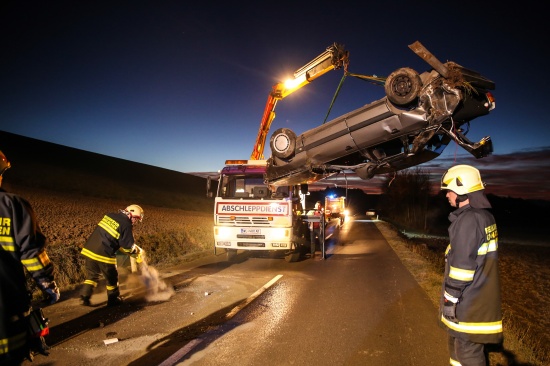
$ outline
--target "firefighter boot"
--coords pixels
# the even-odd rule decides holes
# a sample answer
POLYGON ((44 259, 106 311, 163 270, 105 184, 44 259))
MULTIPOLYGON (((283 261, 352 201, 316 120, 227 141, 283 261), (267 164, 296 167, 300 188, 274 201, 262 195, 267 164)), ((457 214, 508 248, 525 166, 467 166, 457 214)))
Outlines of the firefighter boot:
POLYGON ((90 298, 91 298, 93 291, 93 287, 90 283, 92 283, 92 281, 88 281, 91 282, 89 283, 85 283, 81 289, 80 294, 80 304, 84 306, 91 306, 90 298))
POLYGON ((117 295, 109 295, 108 297, 107 306, 110 307, 121 305, 123 301, 122 297, 121 297, 117 295))
POLYGON ((91 296, 87 296, 81 295, 80 298, 80 304, 84 306, 91 306, 90 297, 91 296))

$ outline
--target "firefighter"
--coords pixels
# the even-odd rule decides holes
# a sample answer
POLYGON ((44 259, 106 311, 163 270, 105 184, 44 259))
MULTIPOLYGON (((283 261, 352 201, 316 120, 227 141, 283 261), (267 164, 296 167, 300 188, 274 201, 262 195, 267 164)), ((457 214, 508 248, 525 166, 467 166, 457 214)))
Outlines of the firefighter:
POLYGON ((450 242, 445 253, 445 268, 439 315, 440 325, 447 331, 451 365, 474 366, 484 366, 488 363, 484 344, 500 344, 503 340, 503 336, 500 289, 498 266, 498 235, 495 219, 488 210, 491 206, 484 192, 484 184, 477 169, 468 165, 458 165, 449 169, 442 177, 441 190, 447 190, 446 196, 450 205, 456 208, 449 216, 450 226, 448 230, 450 242))
POLYGON ((86 242, 81 252, 85 259, 86 278, 80 292, 80 296, 81 304, 85 306, 91 306, 90 299, 94 289, 98 283, 101 274, 106 279, 107 297, 107 306, 115 306, 122 303, 118 283, 118 273, 116 263, 116 254, 119 250, 123 253, 136 258, 136 263, 141 263, 143 259, 144 253, 142 249, 135 244, 133 233, 133 226, 142 221, 144 216, 144 212, 142 208, 135 203, 116 213, 110 213, 105 215, 86 242))
MULTIPOLYGON (((310 232, 311 254, 311 258, 315 258, 316 246, 316 238, 319 238, 321 241, 321 227, 320 222, 310 222, 309 225, 310 232)), ((309 211, 308 215, 318 216, 322 217, 324 212, 321 201, 316 201, 314 209, 309 211)))
MULTIPOLYGON (((47 241, 41 230, 36 218, 34 211, 28 201, 14 194, 7 193, 4 189, 0 188, 0 365, 20 365, 26 357, 32 361, 33 354, 38 352, 47 355, 48 353, 43 337, 29 337, 29 327, 32 310, 31 301, 32 297, 26 281, 25 269, 30 274, 47 298, 50 305, 60 300, 60 292, 54 280, 54 267, 45 250, 47 241)), ((0 186, 1 186, 3 174, 11 165, 4 154, 0 150, 0 186)))

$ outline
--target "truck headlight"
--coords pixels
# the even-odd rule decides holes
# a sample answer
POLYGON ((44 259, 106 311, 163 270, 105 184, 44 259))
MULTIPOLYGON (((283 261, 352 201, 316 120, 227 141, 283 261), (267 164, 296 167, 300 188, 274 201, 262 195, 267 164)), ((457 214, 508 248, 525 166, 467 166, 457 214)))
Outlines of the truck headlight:
POLYGON ((215 230, 215 236, 219 239, 225 239, 230 238, 231 231, 230 228, 226 227, 216 227, 215 230))
POLYGON ((272 239, 275 240, 284 240, 289 238, 290 236, 290 230, 286 228, 275 228, 272 232, 272 239))

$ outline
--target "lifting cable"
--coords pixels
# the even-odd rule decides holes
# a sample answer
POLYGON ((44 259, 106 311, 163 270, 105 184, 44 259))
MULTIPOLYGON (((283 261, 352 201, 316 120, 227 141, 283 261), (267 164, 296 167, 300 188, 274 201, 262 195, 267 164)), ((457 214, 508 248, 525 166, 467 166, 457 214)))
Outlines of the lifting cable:
POLYGON ((323 125, 326 121, 328 117, 336 99, 337 95, 338 95, 340 90, 347 75, 344 73, 337 88, 330 105, 324 120, 323 123, 323 125))
POLYGON ((345 80, 348 75, 374 84, 384 86, 386 79, 385 77, 379 77, 375 75, 369 76, 370 75, 365 75, 350 73, 346 71, 342 77, 334 95, 326 115, 323 124, 327 121, 329 115, 338 95, 345 80))

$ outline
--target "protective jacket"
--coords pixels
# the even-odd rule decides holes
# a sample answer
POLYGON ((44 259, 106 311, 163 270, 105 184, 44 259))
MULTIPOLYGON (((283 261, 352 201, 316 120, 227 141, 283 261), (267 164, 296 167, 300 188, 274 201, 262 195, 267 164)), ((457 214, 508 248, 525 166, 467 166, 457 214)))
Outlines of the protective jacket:
POLYGON ((126 214, 120 212, 118 213, 111 213, 104 216, 95 229, 83 247, 81 254, 94 260, 109 264, 116 264, 116 253, 119 249, 125 253, 130 253, 134 244, 134 240, 131 221, 126 214))
MULTIPOLYGON (((322 216, 323 212, 320 210, 315 209, 308 212, 308 215, 318 216, 322 216)), ((309 225, 310 230, 317 229, 315 230, 319 230, 320 226, 320 223, 318 222, 310 222, 309 225)))
POLYGON ((492 214, 487 210, 474 208, 469 205, 465 205, 451 213, 449 217, 451 224, 449 228, 449 235, 450 241, 445 254, 446 258, 445 271, 439 318, 441 324, 451 336, 476 343, 502 343, 503 335, 500 290, 498 267, 498 235, 495 220, 492 214), (450 299, 457 300, 456 315, 458 323, 452 322, 442 316, 443 301, 445 296, 450 299))
POLYGON ((34 211, 28 201, 16 195, 8 193, 0 187, 0 365, 6 360, 22 359, 29 353, 27 339, 27 317, 31 310, 31 296, 27 285, 24 267, 36 281, 52 282, 54 268, 45 250, 46 240, 38 225, 34 211))

